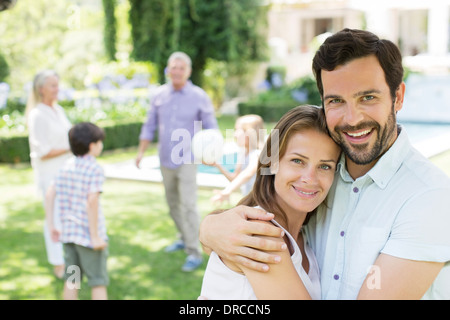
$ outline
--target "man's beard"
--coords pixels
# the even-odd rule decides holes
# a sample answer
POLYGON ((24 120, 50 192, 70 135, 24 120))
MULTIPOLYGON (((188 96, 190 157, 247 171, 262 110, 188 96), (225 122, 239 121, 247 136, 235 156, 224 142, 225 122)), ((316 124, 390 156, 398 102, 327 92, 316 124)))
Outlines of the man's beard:
POLYGON ((385 153, 391 145, 393 141, 393 136, 396 131, 396 117, 393 107, 392 111, 388 118, 386 125, 382 128, 377 122, 371 121, 363 122, 355 126, 344 126, 336 127, 332 137, 335 141, 342 149, 347 157, 353 162, 359 165, 365 165, 371 163, 385 153), (372 134, 376 134, 376 141, 372 148, 370 149, 369 143, 353 145, 349 144, 343 136, 345 132, 357 131, 366 128, 372 128, 372 134))

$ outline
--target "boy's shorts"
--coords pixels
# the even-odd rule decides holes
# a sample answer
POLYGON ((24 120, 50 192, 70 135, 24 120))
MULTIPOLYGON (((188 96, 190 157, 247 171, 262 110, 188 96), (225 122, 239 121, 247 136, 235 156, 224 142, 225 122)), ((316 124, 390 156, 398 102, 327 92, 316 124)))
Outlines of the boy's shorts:
POLYGON ((72 282, 81 281, 83 274, 86 274, 88 280, 88 284, 90 287, 101 286, 106 286, 109 284, 109 280, 106 263, 108 255, 108 247, 102 250, 98 250, 98 251, 72 243, 64 243, 63 247, 64 249, 65 268, 64 279, 72 282))

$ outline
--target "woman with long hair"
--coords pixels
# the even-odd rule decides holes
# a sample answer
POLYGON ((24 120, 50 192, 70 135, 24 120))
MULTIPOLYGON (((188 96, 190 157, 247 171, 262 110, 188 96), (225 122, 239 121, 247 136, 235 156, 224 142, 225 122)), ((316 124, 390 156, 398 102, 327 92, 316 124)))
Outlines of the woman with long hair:
MULTIPOLYGON (((34 78, 32 90, 29 96, 26 108, 26 116, 29 134, 29 140, 31 164, 35 173, 35 177, 38 190, 44 201, 46 191, 55 175, 68 158, 72 157, 68 139, 68 132, 71 128, 71 124, 66 115, 63 108, 57 104, 59 85, 59 78, 56 72, 52 70, 45 70, 38 73, 34 78)), ((49 234, 45 222, 44 224, 44 233, 48 260, 54 267, 54 272, 57 277, 61 278, 64 271, 64 261, 62 243, 52 241, 49 234)), ((55 212, 55 221, 59 220, 55 212)))
POLYGON ((322 108, 306 105, 292 109, 283 116, 272 131, 260 155, 256 179, 251 193, 242 199, 239 204, 249 206, 259 207, 273 214, 275 218, 269 222, 282 228, 285 234, 279 241, 284 241, 288 250, 281 251, 281 262, 272 266, 268 272, 261 273, 220 257, 212 251, 204 276, 201 296, 208 299, 269 299, 273 296, 289 299, 320 299, 321 295, 320 289, 319 268, 313 252, 307 243, 302 227, 320 205, 326 205, 326 197, 333 181, 341 150, 329 136, 322 108), (296 290, 280 292, 275 295, 273 293, 283 287, 297 288, 296 290), (298 281, 296 286, 279 286, 284 282, 292 283, 298 281), (292 272, 297 272, 299 277, 291 277, 292 272))

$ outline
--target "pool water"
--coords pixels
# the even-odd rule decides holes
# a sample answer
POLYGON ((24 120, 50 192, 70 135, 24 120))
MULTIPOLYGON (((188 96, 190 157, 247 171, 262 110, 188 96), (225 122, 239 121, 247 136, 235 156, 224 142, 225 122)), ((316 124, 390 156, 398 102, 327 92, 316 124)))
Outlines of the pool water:
MULTIPOLYGON (((404 122, 399 122, 405 129, 412 144, 416 144, 428 140, 431 142, 433 138, 450 133, 450 123, 440 123, 412 122, 402 121, 404 122)), ((224 155, 222 159, 222 166, 228 170, 228 171, 233 172, 235 168, 237 160, 237 153, 230 153, 224 155)), ((221 174, 218 168, 206 165, 200 164, 197 169, 199 173, 214 174, 221 174)))
POLYGON ((424 123, 414 122, 399 122, 405 128, 407 133, 410 140, 413 144, 426 140, 438 137, 438 136, 450 133, 450 123, 430 123, 422 122, 424 123))
MULTIPOLYGON (((234 172, 237 160, 237 153, 231 153, 229 154, 225 154, 222 158, 222 166, 226 169, 231 172, 234 172)), ((218 168, 211 166, 210 166, 202 164, 198 165, 197 170, 199 173, 216 174, 221 174, 221 173, 218 168)))

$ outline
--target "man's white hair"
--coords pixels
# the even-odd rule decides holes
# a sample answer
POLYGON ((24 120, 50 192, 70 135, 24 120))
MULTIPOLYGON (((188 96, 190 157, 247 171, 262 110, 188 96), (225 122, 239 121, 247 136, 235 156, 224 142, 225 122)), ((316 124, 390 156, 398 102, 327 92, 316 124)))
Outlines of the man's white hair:
POLYGON ((171 61, 176 60, 181 60, 185 62, 190 69, 192 67, 192 63, 191 59, 186 53, 179 51, 176 52, 173 52, 170 56, 168 60, 168 63, 169 65, 171 61))

